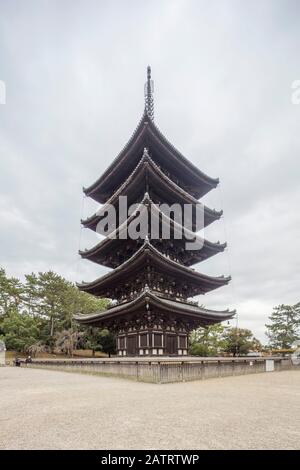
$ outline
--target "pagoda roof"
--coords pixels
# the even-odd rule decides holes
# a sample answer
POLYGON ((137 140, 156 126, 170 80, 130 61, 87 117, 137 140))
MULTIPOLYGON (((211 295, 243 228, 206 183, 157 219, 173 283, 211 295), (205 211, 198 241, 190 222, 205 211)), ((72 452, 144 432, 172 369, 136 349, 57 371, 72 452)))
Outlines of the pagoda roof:
POLYGON ((178 279, 180 284, 187 283, 189 287, 193 286, 194 290, 193 295, 203 294, 210 291, 227 284, 231 278, 222 276, 216 277, 209 276, 198 272, 190 268, 180 264, 163 255, 160 251, 153 247, 147 239, 134 255, 116 268, 105 275, 91 282, 78 284, 77 285, 80 289, 91 294, 99 296, 103 295, 107 296, 107 291, 111 291, 128 282, 131 276, 137 275, 144 270, 148 263, 159 269, 162 274, 171 276, 178 279))
POLYGON ((204 325, 212 324, 231 319, 235 314, 237 312, 228 310, 218 311, 203 308, 195 304, 168 299, 158 296, 152 291, 146 287, 140 295, 133 300, 110 307, 108 310, 96 313, 86 315, 80 314, 74 315, 75 320, 82 324, 89 325, 105 324, 106 321, 117 319, 123 316, 127 316, 131 314, 137 313, 142 315, 141 309, 147 312, 151 306, 155 307, 159 311, 175 315, 179 315, 198 321, 204 325))
POLYGON ((165 167, 171 170, 179 181, 183 181, 186 186, 190 188, 190 192, 194 197, 199 198, 218 185, 220 179, 209 177, 190 162, 169 142, 150 118, 145 111, 136 129, 128 142, 104 173, 93 184, 88 187, 83 189, 85 194, 90 197, 103 204, 116 190, 122 183, 127 176, 132 172, 139 160, 144 147, 148 148, 156 155, 156 159, 165 167))
MULTIPOLYGON (((79 251, 79 253, 82 257, 98 263, 101 256, 104 252, 106 253, 113 250, 114 243, 117 241, 121 241, 120 237, 125 231, 126 233, 129 225, 134 219, 136 215, 136 212, 143 210, 142 208, 151 205, 152 214, 158 217, 172 228, 175 234, 181 235, 183 230, 182 226, 168 217, 167 215, 162 212, 156 204, 154 204, 147 193, 145 193, 144 197, 134 213, 130 215, 126 221, 118 227, 108 236, 93 247, 89 249, 79 251)), ((199 252, 195 262, 205 259, 219 252, 225 251, 226 243, 213 243, 186 229, 183 232, 182 239, 189 241, 195 240, 197 245, 201 248, 192 250, 194 255, 197 250, 199 252)), ((175 245, 180 239, 172 238, 172 241, 175 245)), ((123 241, 128 241, 128 239, 124 239, 123 241)), ((108 263, 104 264, 109 267, 108 263)))
MULTIPOLYGON (((145 181, 152 182, 151 189, 155 194, 160 194, 164 199, 164 203, 168 202, 171 204, 175 203, 199 205, 199 201, 191 195, 169 178, 150 157, 146 149, 144 149, 143 156, 135 168, 126 180, 118 189, 107 201, 100 211, 101 215, 105 213, 107 204, 116 206, 120 196, 129 196, 132 204, 137 197, 141 191, 145 191, 145 181)), ((204 227, 219 219, 224 212, 213 210, 203 204, 204 216, 204 227)), ((90 217, 81 221, 85 228, 89 228, 95 231, 100 218, 99 211, 90 217)))

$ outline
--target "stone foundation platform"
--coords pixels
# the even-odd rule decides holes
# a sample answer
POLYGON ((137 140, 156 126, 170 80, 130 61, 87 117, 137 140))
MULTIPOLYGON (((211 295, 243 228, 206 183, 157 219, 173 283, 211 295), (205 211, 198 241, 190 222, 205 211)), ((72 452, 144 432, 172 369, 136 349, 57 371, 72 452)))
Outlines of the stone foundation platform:
POLYGON ((286 370, 293 368, 290 358, 272 357, 260 358, 201 358, 189 357, 179 358, 166 357, 157 359, 136 357, 136 358, 85 359, 49 360, 34 360, 29 365, 22 361, 21 367, 54 369, 69 372, 84 373, 97 375, 121 377, 145 382, 160 383, 182 382, 187 381, 230 376, 286 370))

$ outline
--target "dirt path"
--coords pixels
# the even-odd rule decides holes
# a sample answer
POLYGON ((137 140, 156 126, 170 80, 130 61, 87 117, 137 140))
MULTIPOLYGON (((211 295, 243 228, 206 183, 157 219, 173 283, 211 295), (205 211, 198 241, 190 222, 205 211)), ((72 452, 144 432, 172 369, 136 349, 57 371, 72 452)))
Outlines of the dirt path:
POLYGON ((300 449, 300 373, 296 371, 251 375, 185 383, 160 385, 141 383, 114 378, 108 378, 44 370, 0 367, 0 449, 7 449, 155 449, 224 449, 243 449, 247 448, 274 449, 300 449))

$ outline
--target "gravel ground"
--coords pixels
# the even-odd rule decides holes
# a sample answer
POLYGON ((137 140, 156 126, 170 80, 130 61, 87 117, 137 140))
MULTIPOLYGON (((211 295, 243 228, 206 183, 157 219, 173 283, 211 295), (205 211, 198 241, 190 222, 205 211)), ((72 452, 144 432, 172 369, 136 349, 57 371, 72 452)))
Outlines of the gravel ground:
POLYGON ((44 370, 6 367, 0 369, 0 449, 197 449, 300 449, 300 371, 290 371, 214 379, 183 383, 161 385, 141 383, 120 379, 44 370))

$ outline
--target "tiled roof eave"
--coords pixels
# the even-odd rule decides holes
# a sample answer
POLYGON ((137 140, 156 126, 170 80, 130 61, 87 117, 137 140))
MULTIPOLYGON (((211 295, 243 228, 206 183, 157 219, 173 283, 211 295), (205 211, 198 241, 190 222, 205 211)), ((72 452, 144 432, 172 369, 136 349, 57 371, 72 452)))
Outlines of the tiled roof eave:
POLYGON ((213 289, 228 284, 230 277, 221 276, 217 277, 209 276, 198 272, 189 267, 180 264, 170 259, 165 256, 148 242, 145 242, 141 248, 123 263, 103 276, 102 276, 91 282, 78 284, 79 288, 87 292, 94 289, 101 288, 105 289, 105 286, 115 280, 127 274, 129 275, 131 270, 138 264, 142 270, 144 265, 142 261, 151 255, 155 262, 166 270, 168 269, 174 274, 179 273, 188 279, 204 283, 210 291, 209 286, 213 289))
MULTIPOLYGON (((173 192, 181 195, 184 200, 188 203, 198 205, 198 200, 188 193, 182 188, 180 187, 167 176, 161 170, 149 156, 144 154, 139 162, 133 171, 126 180, 114 194, 110 197, 102 208, 102 211, 105 212, 105 208, 109 203, 114 205, 117 203, 118 197, 122 195, 127 187, 134 182, 138 174, 142 172, 145 173, 148 171, 152 171, 158 175, 156 176, 162 179, 166 184, 173 192)), ((216 220, 221 217, 223 211, 217 211, 208 207, 204 205, 204 213, 208 216, 212 217, 216 220)), ((92 224, 96 224, 99 217, 97 213, 86 219, 81 221, 84 226, 88 227, 92 224)))
POLYGON ((74 315, 74 319, 82 323, 87 324, 99 321, 100 322, 109 318, 123 314, 130 313, 149 303, 157 307, 174 313, 190 315, 199 319, 208 320, 214 322, 218 322, 230 319, 234 316, 236 312, 227 310, 221 311, 217 311, 203 308, 199 306, 167 299, 157 296, 151 291, 145 289, 138 297, 128 302, 116 305, 105 311, 96 313, 95 314, 85 315, 80 314, 74 315))

